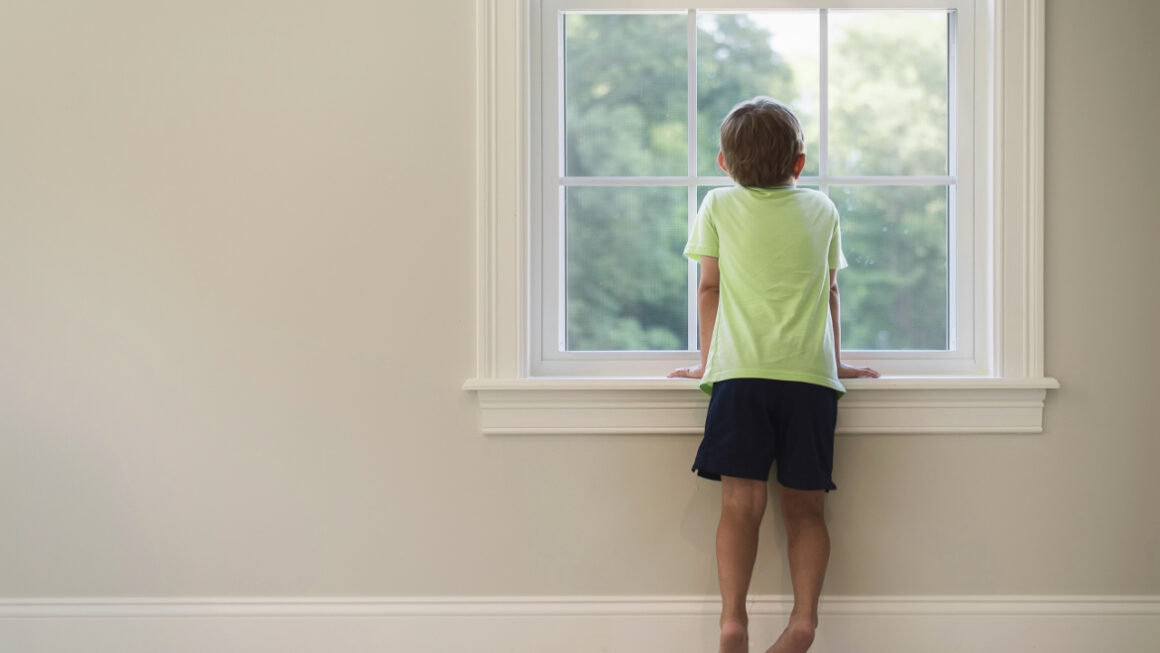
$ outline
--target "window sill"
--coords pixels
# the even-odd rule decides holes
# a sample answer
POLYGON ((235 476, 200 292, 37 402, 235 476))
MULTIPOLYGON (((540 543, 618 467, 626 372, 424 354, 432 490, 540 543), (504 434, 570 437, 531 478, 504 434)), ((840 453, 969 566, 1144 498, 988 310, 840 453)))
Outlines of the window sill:
MULTIPOLYGON (((653 378, 531 378, 523 379, 471 379, 463 387, 478 394, 481 432, 488 435, 549 434, 701 434, 708 400, 694 380, 653 378)), ((929 434, 1042 433, 1044 399, 1048 390, 1060 387, 1054 378, 1011 379, 988 377, 892 377, 888 378, 846 380, 847 394, 840 403, 838 434, 929 434)))

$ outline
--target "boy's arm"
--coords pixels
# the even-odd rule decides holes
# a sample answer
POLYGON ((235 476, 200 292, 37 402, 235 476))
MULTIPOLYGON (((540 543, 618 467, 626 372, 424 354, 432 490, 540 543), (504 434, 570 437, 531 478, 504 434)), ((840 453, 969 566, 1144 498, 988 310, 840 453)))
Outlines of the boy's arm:
POLYGON ((701 275, 698 290, 698 303, 700 350, 701 361, 699 365, 681 368, 670 373, 668 378, 702 378, 707 361, 707 357, 718 311, 719 299, 719 277, 718 258, 703 255, 700 257, 701 275))
POLYGON ((837 269, 830 269, 829 273, 830 279, 829 306, 834 338, 835 357, 839 378, 846 378, 865 377, 878 378, 880 373, 870 368, 857 367, 844 364, 841 360, 840 298, 837 280, 837 269))
POLYGON ((719 274, 718 261, 717 257, 701 256, 701 275, 698 292, 699 337, 701 360, 701 371, 707 364, 707 358, 719 306, 719 274))

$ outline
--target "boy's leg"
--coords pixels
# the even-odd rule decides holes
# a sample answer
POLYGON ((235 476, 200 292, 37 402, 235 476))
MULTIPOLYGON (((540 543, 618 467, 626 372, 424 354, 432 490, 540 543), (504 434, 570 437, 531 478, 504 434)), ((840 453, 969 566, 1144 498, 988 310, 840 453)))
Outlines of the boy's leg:
POLYGON ((766 508, 767 496, 767 481, 722 476, 722 508, 716 541, 719 582, 723 605, 722 611, 720 653, 748 653, 748 618, 746 608, 746 600, 757 553, 759 527, 766 508))
POLYGON ((812 644, 818 621, 818 604, 830 551, 830 541, 824 518, 824 490, 808 491, 796 490, 782 486, 780 490, 782 512, 787 534, 787 550, 794 597, 794 604, 787 628, 767 653, 804 653, 812 644))

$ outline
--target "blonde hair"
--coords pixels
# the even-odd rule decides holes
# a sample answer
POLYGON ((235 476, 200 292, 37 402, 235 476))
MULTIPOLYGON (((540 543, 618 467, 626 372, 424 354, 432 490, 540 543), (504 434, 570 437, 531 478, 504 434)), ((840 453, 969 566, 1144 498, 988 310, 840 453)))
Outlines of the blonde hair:
POLYGON ((735 106, 724 120, 720 130, 721 148, 725 164, 731 177, 740 185, 750 187, 770 187, 791 183, 794 177, 794 166, 798 157, 806 152, 803 132, 799 121, 789 108, 769 97, 759 96, 735 106))

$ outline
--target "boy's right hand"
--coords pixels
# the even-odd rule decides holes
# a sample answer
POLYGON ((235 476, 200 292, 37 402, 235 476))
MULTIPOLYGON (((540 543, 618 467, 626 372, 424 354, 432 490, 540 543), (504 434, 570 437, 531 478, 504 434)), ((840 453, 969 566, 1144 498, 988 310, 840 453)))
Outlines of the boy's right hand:
POLYGON ((869 378, 877 378, 881 375, 875 370, 868 367, 859 367, 848 365, 844 363, 838 363, 838 378, 858 378, 862 377, 869 378))
POLYGON ((667 378, 693 378, 698 379, 703 378, 704 370, 702 365, 699 364, 694 366, 680 368, 668 373, 667 378))

